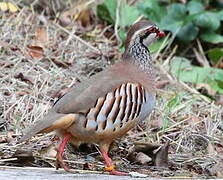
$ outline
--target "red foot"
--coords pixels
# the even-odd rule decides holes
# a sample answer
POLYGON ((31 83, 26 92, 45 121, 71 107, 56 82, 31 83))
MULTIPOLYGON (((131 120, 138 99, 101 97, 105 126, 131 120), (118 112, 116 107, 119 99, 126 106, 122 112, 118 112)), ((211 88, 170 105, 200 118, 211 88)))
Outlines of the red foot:
MULTIPOLYGON (((57 154, 57 165, 58 165, 64 169, 64 170, 68 172, 72 172, 73 171, 68 168, 63 160, 63 156, 64 150, 66 146, 67 143, 71 137, 71 134, 64 134, 64 137, 62 141, 59 146, 57 154)), ((58 167, 57 168, 58 170, 58 167)))
POLYGON ((121 172, 114 170, 114 166, 112 165, 112 161, 110 157, 108 156, 107 152, 106 152, 102 150, 101 149, 102 156, 105 161, 105 166, 106 164, 105 171, 111 172, 109 173, 112 175, 125 176, 129 175, 129 173, 123 172, 121 172))

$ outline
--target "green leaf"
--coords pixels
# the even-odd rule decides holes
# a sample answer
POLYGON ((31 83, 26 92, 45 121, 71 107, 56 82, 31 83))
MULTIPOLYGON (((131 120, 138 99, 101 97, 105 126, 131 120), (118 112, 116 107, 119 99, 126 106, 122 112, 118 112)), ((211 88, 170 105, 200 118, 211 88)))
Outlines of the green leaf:
POLYGON ((179 30, 183 25, 184 20, 186 13, 186 7, 184 5, 176 3, 173 4, 168 6, 167 9, 167 15, 164 17, 162 19, 159 26, 160 26, 161 29, 167 30, 172 32, 173 33, 177 33, 179 30))
POLYGON ((165 7, 161 6, 159 1, 155 0, 150 0, 148 1, 148 0, 140 3, 138 3, 137 7, 140 13, 144 14, 147 18, 156 23, 159 23, 164 16, 166 15, 166 11, 165 7))
POLYGON ((202 33, 200 36, 202 40, 207 42, 215 44, 222 43, 223 41, 223 36, 215 33, 216 32, 204 32, 206 33, 202 33))
POLYGON ((182 41, 186 43, 191 41, 195 39, 197 37, 199 29, 191 23, 184 25, 180 30, 177 35, 178 38, 182 41))
POLYGON ((223 21, 223 10, 220 10, 222 11, 216 12, 216 16, 217 16, 219 20, 223 21))
MULTIPOLYGON (((186 43, 187 43, 193 40, 197 37, 198 33, 198 28, 192 24, 192 20, 200 13, 197 9, 193 9, 191 8, 191 11, 194 12, 193 14, 189 15, 185 14, 187 13, 187 9, 185 5, 176 3, 173 4, 167 7, 167 14, 162 20, 160 24, 160 28, 166 30, 170 31, 174 34, 176 34, 177 38, 182 41, 186 43)), ((191 7, 193 4, 190 4, 191 7)))
POLYGON ((116 7, 117 5, 116 0, 105 0, 104 3, 107 8, 109 12, 109 14, 113 21, 115 21, 116 13, 116 7))
POLYGON ((200 67, 191 65, 188 59, 181 57, 174 57, 171 62, 171 73, 180 80, 186 82, 195 83, 193 84, 203 83, 207 84, 213 89, 220 93, 223 93, 222 85, 223 81, 223 70, 221 69, 205 67, 200 67))
POLYGON ((101 19, 106 21, 107 22, 111 24, 114 24, 115 23, 115 19, 116 5, 116 0, 107 0, 103 3, 98 5, 97 8, 97 16, 101 19))
POLYGON ((220 20, 218 18, 217 14, 212 12, 205 12, 195 18, 194 21, 195 25, 196 25, 202 28, 206 29, 213 30, 213 31, 218 29, 220 26, 220 20))
POLYGON ((186 9, 185 5, 179 3, 175 3, 173 4, 168 6, 167 9, 168 14, 167 15, 168 17, 173 19, 175 20, 182 21, 180 20, 184 19, 186 13, 186 9))
POLYGON ((217 64, 222 58, 223 60, 223 49, 221 48, 214 48, 210 50, 209 50, 207 54, 209 58, 212 62, 213 64, 217 64))
POLYGON ((124 30, 120 29, 118 33, 120 38, 122 42, 124 42, 126 38, 126 34, 124 30))
POLYGON ((120 10, 120 18, 119 25, 124 28, 125 27, 133 24, 138 18, 140 14, 139 13, 135 6, 130 6, 123 1, 121 1, 120 10))
POLYGON ((194 14, 203 12, 204 8, 202 4, 200 2, 194 1, 190 1, 187 5, 187 9, 189 12, 189 14, 194 14))

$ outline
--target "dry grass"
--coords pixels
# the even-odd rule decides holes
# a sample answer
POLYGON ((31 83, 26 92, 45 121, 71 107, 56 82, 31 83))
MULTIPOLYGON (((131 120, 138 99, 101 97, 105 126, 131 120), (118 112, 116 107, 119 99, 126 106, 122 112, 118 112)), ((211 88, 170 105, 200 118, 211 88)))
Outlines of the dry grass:
MULTIPOLYGON (((68 88, 75 86, 76 83, 105 68, 112 60, 105 56, 115 48, 112 41, 108 40, 101 34, 103 30, 96 26, 91 31, 82 33, 77 30, 78 37, 85 37, 89 46, 78 41, 71 34, 66 32, 51 21, 44 22, 42 17, 24 9, 17 14, 3 14, 0 23, 0 90, 0 114, 3 120, 0 124, 0 138, 6 136, 7 132, 13 131, 13 137, 18 137, 22 134, 23 129, 42 117, 48 110, 60 95, 68 88), (40 26, 46 28, 49 39, 44 47, 44 57, 39 60, 34 59, 27 54, 27 46, 34 44, 36 28, 40 26), (93 55, 96 53, 90 46, 99 48, 103 55, 93 55), (69 65, 64 68, 53 61, 56 60, 69 65)), ((216 105, 202 96, 191 86, 176 81, 168 72, 168 62, 162 60, 174 55, 169 48, 164 54, 160 55, 156 62, 157 74, 157 80, 167 79, 170 83, 164 88, 157 90, 157 105, 150 119, 148 128, 140 133, 134 133, 122 140, 130 147, 129 141, 146 141, 160 143, 162 144, 168 140, 170 141, 170 163, 177 169, 183 168, 191 172, 204 175, 215 175, 212 170, 213 164, 221 162, 223 158, 221 150, 223 145, 223 112, 222 107, 216 105)), ((13 148, 6 143, 1 143, 0 148, 3 150, 13 148)), ((118 159, 121 159, 126 147, 121 144, 122 150, 118 159)), ((67 154, 73 160, 78 157, 67 154)), ((180 171, 175 171, 177 175, 180 171)), ((121 57, 120 53, 116 56, 121 57)), ((70 32, 75 29, 69 29, 70 32)))

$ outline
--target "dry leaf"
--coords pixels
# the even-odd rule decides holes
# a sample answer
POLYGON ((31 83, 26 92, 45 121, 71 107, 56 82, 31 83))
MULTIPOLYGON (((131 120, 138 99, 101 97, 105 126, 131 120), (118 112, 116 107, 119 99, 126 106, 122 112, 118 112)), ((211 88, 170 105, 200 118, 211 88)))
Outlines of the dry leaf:
POLYGON ((34 59, 40 59, 44 57, 44 55, 43 48, 39 46, 33 46, 31 45, 27 47, 27 53, 34 59))
POLYGON ((86 26, 90 24, 91 20, 91 15, 92 15, 91 11, 88 6, 94 1, 85 2, 79 1, 81 2, 74 2, 73 6, 68 10, 63 12, 60 16, 59 19, 62 26, 66 26, 72 23, 72 21, 77 21, 81 22, 81 25, 85 27, 86 26))
POLYGON ((91 19, 91 13, 90 9, 86 8, 87 9, 84 9, 80 12, 78 17, 77 18, 78 21, 82 23, 80 24, 85 27, 89 25, 90 25, 91 19))
POLYGON ((155 161, 155 166, 160 167, 168 167, 168 153, 169 145, 169 141, 167 141, 166 144, 165 144, 156 150, 155 151, 155 156, 154 163, 155 161))
POLYGON ((48 40, 48 35, 46 29, 42 27, 38 27, 36 30, 36 34, 35 39, 38 45, 41 46, 45 46, 47 44, 48 40))
POLYGON ((135 163, 136 162, 143 165, 148 164, 152 162, 152 158, 142 152, 140 152, 138 153, 137 154, 135 159, 135 163))
POLYGON ((13 13, 18 11, 19 9, 16 5, 10 2, 0 2, 0 10, 4 12, 7 11, 12 12, 13 13))

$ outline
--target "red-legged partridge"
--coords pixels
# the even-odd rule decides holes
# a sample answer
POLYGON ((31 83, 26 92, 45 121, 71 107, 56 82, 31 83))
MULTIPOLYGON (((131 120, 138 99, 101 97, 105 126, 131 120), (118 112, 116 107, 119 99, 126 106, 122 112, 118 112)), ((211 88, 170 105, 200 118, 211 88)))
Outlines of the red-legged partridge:
POLYGON ((133 25, 130 29, 127 35, 127 39, 125 45, 125 51, 122 57, 122 61, 117 63, 105 70, 91 77, 90 79, 78 84, 68 93, 60 99, 43 119, 35 123, 25 134, 19 142, 25 141, 38 133, 46 133, 55 130, 61 138, 61 142, 58 148, 57 159, 59 163, 66 171, 70 171, 63 161, 62 157, 67 141, 71 142, 75 145, 82 143, 95 143, 99 145, 100 150, 105 162, 106 170, 115 175, 127 175, 128 173, 116 171, 108 154, 110 144, 117 138, 125 134, 139 122, 147 117, 154 108, 155 102, 154 82, 152 62, 150 54, 147 46, 159 36, 166 35, 161 31, 152 23, 146 20, 142 20, 133 25))

